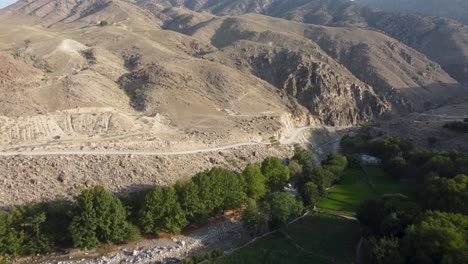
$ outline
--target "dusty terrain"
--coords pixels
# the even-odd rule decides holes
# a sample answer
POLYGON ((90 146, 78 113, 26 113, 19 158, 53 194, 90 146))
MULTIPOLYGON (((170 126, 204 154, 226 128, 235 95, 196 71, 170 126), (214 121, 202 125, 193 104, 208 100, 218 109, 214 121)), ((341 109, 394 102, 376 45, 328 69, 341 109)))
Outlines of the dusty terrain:
MULTIPOLYGON (((223 166, 240 171, 247 163, 259 161, 269 155, 284 157, 292 156, 292 144, 300 143, 314 147, 318 159, 329 151, 335 150, 343 128, 355 126, 368 121, 398 118, 409 121, 415 112, 420 113, 446 105, 459 104, 468 92, 466 85, 468 38, 467 27, 449 20, 413 15, 390 14, 339 0, 289 1, 218 1, 191 0, 183 1, 144 0, 21 0, 0 12, 0 160, 0 208, 33 201, 72 197, 84 188, 100 184, 117 193, 151 184, 169 184, 212 166, 223 166), (415 27, 406 27, 401 23, 414 23, 415 27), (280 146, 270 145, 275 140, 282 142, 280 146), (422 36, 415 40, 412 35, 422 36)), ((387 133, 404 133, 404 126, 387 133)))
POLYGON ((390 120, 383 120, 376 123, 375 132, 379 134, 394 136, 406 139, 415 144, 424 148, 433 149, 456 150, 464 152, 468 152, 468 134, 460 133, 452 131, 443 127, 447 122, 458 121, 462 121, 468 118, 468 96, 463 102, 456 104, 451 104, 428 111, 418 113, 414 113, 398 118, 390 120))
POLYGON ((68 150, 56 151, 47 150, 37 151, 0 152, 0 207, 5 208, 14 205, 35 201, 45 201, 57 199, 70 199, 85 188, 99 185, 106 186, 110 191, 118 193, 140 189, 150 185, 164 185, 173 184, 178 180, 192 176, 196 173, 214 166, 219 166, 241 172, 247 164, 259 162, 269 156, 288 158, 294 154, 294 144, 299 144, 311 147, 314 151, 317 160, 323 159, 329 151, 337 151, 337 144, 342 136, 349 132, 348 128, 305 128, 292 131, 290 137, 283 140, 283 144, 278 146, 261 143, 249 142, 222 147, 175 152, 155 152, 127 150, 123 153, 115 150, 110 150, 72 151, 68 150))

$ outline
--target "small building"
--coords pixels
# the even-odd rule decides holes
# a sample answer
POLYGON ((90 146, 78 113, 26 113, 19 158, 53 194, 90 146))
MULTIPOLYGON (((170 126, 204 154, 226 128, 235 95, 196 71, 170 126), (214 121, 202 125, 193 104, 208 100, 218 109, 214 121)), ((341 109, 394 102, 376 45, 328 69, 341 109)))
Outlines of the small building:
POLYGON ((360 158, 363 163, 367 164, 376 165, 381 164, 381 159, 377 158, 377 157, 366 154, 361 154, 360 158))

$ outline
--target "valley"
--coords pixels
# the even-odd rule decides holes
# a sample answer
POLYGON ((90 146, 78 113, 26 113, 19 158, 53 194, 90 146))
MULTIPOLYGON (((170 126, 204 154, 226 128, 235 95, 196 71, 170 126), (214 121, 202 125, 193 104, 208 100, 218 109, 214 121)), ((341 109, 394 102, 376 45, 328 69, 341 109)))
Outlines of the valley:
MULTIPOLYGON (((51 237, 46 241, 20 239, 29 245, 8 249, 2 246, 15 244, 0 237, 0 263, 15 257, 63 249, 68 254, 34 259, 24 258, 25 263, 66 261, 69 256, 71 263, 143 263, 188 258, 185 263, 198 263, 196 257, 214 263, 244 263, 271 262, 364 263, 356 246, 376 249, 379 243, 402 243, 408 223, 419 224, 415 219, 406 219, 394 241, 385 241, 388 230, 372 231, 372 239, 363 233, 359 243, 358 225, 371 229, 373 223, 365 223, 358 210, 369 200, 379 203, 393 202, 403 206, 409 199, 426 212, 435 205, 425 205, 413 192, 437 176, 451 180, 466 171, 468 103, 468 27, 459 13, 416 12, 408 5, 395 8, 379 0, 246 0, 19 0, 0 11, 0 210, 0 235, 16 231, 30 234, 30 220, 51 237), (90 240, 91 252, 70 248, 86 248, 72 233, 72 214, 77 222, 87 209, 79 203, 94 191, 97 199, 108 198, 113 221, 120 219, 127 236, 115 234, 110 238, 99 234, 90 240), (162 217, 152 224, 143 219, 143 211, 149 215, 176 213, 178 206, 184 216, 174 220, 175 229, 162 217), (237 182, 263 174, 265 193, 255 196, 249 188, 257 185, 237 182), (291 214, 278 220, 274 212, 275 198, 290 205, 291 214), (383 160, 382 164, 365 166, 355 159, 363 153, 374 154, 383 160), (203 216, 190 212, 187 197, 197 197, 199 204, 207 203, 203 216), (226 241, 225 256, 208 257, 204 251, 218 249, 214 241, 226 241), (251 210, 259 223, 254 231, 246 227, 245 211, 251 210), (176 204, 169 209, 162 209, 166 204, 149 205, 148 190, 158 197, 152 200, 176 204), (54 225, 55 216, 67 234, 58 234, 43 226, 54 225), (145 238, 142 246, 130 238, 131 231, 145 238), (203 195, 218 195, 217 188, 222 189, 223 200, 209 199, 203 195), (304 236, 317 236, 323 244, 307 240, 304 236), (269 233, 243 247, 252 237, 269 233), (51 209, 58 202, 70 211, 66 214, 62 207, 51 209), (331 246, 342 248, 342 253, 336 255, 331 246), (21 224, 14 222, 15 217, 27 219, 21 224), (402 193, 407 198, 393 197, 393 193, 402 193), (181 239, 186 239, 187 246, 181 246, 181 239), (294 259, 286 251, 297 254, 294 259)), ((406 254, 400 245, 393 253, 406 254)), ((92 215, 108 211, 95 209, 92 215)))

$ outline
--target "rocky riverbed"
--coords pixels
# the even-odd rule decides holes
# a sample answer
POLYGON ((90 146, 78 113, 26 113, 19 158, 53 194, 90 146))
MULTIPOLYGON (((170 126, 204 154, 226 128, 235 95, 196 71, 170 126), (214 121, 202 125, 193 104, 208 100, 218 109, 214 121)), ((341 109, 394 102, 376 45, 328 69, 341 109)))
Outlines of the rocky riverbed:
POLYGON ((186 235, 180 235, 169 238, 146 240, 130 245, 123 245, 107 253, 98 253, 98 251, 73 251, 63 255, 58 254, 46 256, 39 256, 20 259, 15 262, 25 264, 28 263, 57 264, 116 264, 145 263, 174 263, 191 256, 204 251, 210 251, 214 249, 219 249, 222 251, 228 251, 244 243, 250 239, 243 227, 239 217, 233 217, 231 218, 223 219, 200 228, 186 235))

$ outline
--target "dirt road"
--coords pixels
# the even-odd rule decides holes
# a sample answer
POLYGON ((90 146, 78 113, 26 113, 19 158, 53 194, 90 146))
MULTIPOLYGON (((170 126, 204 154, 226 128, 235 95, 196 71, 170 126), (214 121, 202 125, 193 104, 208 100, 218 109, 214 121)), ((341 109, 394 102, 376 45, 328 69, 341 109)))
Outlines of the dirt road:
MULTIPOLYGON (((54 150, 48 151, 44 150, 32 151, 0 151, 0 156, 51 156, 74 155, 123 155, 146 156, 169 156, 193 154, 213 152, 244 147, 246 146, 271 145, 271 143, 261 142, 245 142, 243 143, 239 143, 216 147, 179 151, 147 151, 125 150, 121 151, 111 150, 54 150)), ((294 129, 289 136, 281 141, 281 144, 286 145, 290 145, 296 143, 302 134, 309 129, 314 127, 302 127, 294 129)))

